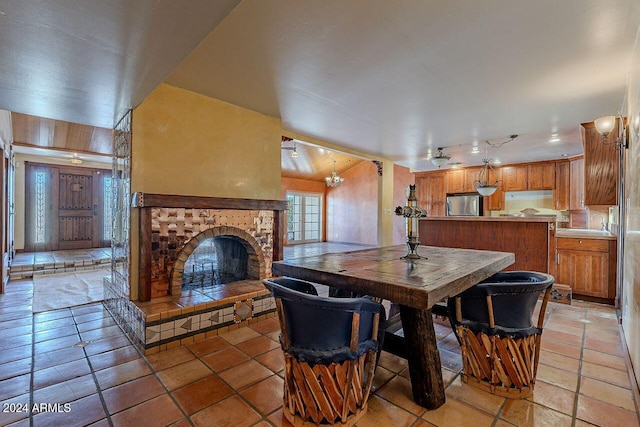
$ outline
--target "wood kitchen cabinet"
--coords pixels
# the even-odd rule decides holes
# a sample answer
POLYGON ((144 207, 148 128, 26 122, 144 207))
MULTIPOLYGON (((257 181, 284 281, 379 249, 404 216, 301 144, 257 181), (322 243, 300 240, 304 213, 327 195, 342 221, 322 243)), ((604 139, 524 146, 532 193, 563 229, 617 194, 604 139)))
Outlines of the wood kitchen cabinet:
POLYGON ((464 168, 464 192, 476 192, 474 185, 475 182, 478 181, 478 176, 482 168, 474 167, 472 168, 464 168))
POLYGON ((475 192, 474 182, 477 181, 481 168, 477 167, 469 167, 471 168, 457 169, 452 169, 446 172, 445 181, 446 193, 450 194, 457 193, 466 193, 475 192))
POLYGON ((553 192, 553 202, 555 210, 569 210, 570 186, 570 163, 566 161, 561 162, 555 163, 555 188, 553 192))
POLYGON ((584 204, 588 206, 595 205, 617 205, 617 189, 619 169, 619 154, 615 147, 615 138, 618 134, 619 119, 616 119, 616 126, 609 136, 604 139, 605 144, 602 143, 603 139, 598 133, 592 122, 582 124, 582 133, 584 149, 584 204))
POLYGON ((446 172, 445 186, 447 194, 456 193, 461 193, 465 192, 465 173, 464 169, 453 169, 446 172))
POLYGON ((556 180, 555 173, 556 175, 556 168, 554 163, 539 163, 541 164, 527 165, 527 190, 547 190, 555 188, 556 180))
POLYGON ((557 237, 556 242, 556 282, 571 285, 573 295, 600 298, 612 302, 615 297, 616 268, 616 241, 584 238, 575 238, 557 237))
POLYGON ((520 191, 527 190, 527 165, 522 165, 520 166, 506 166, 501 168, 502 172, 503 185, 504 191, 520 191))
POLYGON ((570 186, 569 209, 574 210, 584 209, 585 205, 584 200, 584 159, 581 158, 570 160, 570 186))
POLYGON ((503 187, 502 176, 502 169, 493 169, 496 174, 496 178, 498 181, 498 189, 490 196, 484 199, 487 204, 486 209, 491 210, 505 210, 505 196, 503 187))
POLYGON ((427 210, 429 216, 443 216, 446 214, 445 203, 446 199, 445 186, 445 172, 429 172, 427 173, 416 174, 415 183, 416 181, 416 196, 421 207, 427 210))

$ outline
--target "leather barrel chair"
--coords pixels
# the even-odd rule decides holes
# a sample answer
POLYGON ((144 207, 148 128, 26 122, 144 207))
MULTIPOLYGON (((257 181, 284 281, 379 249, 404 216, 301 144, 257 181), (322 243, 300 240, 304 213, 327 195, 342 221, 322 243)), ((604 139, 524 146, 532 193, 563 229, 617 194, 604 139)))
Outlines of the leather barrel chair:
POLYGON ((494 394, 510 398, 528 398, 533 392, 539 358, 542 329, 547 303, 554 280, 553 276, 543 273, 523 271, 511 271, 496 274, 455 297, 448 300, 448 312, 452 325, 461 345, 463 364, 462 380, 466 382, 480 387, 494 394), (532 319, 539 296, 544 293, 536 323, 532 319))
POLYGON ((303 423, 353 425, 365 414, 380 346, 378 339, 378 328, 384 313, 383 305, 369 298, 341 298, 319 297, 312 283, 290 278, 275 278, 262 281, 275 298, 281 329, 280 340, 285 359, 285 370, 283 404, 283 414, 292 425, 299 425, 303 423))

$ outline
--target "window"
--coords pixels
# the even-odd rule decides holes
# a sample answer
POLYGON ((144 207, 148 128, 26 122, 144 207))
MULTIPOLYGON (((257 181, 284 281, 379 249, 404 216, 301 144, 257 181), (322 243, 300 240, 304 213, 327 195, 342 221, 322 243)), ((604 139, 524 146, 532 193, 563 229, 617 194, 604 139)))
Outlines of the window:
POLYGON ((322 195, 318 194, 309 194, 293 192, 287 192, 288 209, 287 216, 287 240, 292 243, 316 242, 321 240, 322 234, 322 195))
POLYGON ((111 241, 112 237, 112 220, 113 200, 112 181, 111 176, 104 176, 103 181, 103 240, 107 241, 111 241))
POLYGON ((40 169, 35 172, 35 243, 45 243, 46 241, 46 196, 46 173, 40 169))

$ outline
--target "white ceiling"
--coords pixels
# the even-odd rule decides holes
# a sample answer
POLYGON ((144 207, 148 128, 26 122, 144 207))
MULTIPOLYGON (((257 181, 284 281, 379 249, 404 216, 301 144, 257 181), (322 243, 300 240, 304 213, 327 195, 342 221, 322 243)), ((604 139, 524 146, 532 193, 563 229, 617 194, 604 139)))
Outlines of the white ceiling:
POLYGON ((234 1, 193 1, 187 2, 106 0, 89 2, 81 0, 25 1, 0 1, 0 108, 68 121, 110 127, 125 107, 137 105, 162 79, 171 84, 283 119, 284 128, 351 149, 393 159, 400 164, 420 170, 434 169, 426 159, 429 150, 441 146, 456 160, 468 165, 480 164, 482 156, 469 153, 474 142, 484 151, 484 141, 501 142, 511 134, 520 134, 516 140, 488 153, 506 163, 557 158, 563 153, 581 154, 579 123, 624 110, 627 71, 640 22, 639 0, 399 0, 352 0, 348 2, 324 0, 252 0, 234 1), (554 131, 560 134, 561 143, 547 143, 554 131))

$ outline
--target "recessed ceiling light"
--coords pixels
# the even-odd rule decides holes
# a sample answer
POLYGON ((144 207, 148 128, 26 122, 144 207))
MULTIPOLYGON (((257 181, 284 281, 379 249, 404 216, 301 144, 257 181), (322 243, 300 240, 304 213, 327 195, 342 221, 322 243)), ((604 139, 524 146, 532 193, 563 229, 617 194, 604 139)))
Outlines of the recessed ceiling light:
POLYGON ((569 157, 569 154, 567 153, 563 153, 559 156, 564 157, 569 157))
POLYGON ((500 164, 502 163, 501 160, 497 159, 494 159, 493 162, 493 164, 500 164))
POLYGON ((553 133, 548 141, 550 143, 554 143, 562 141, 557 133, 553 133))
POLYGON ((476 146, 475 145, 472 149, 471 153, 474 154, 478 154, 480 151, 478 147, 476 146))

